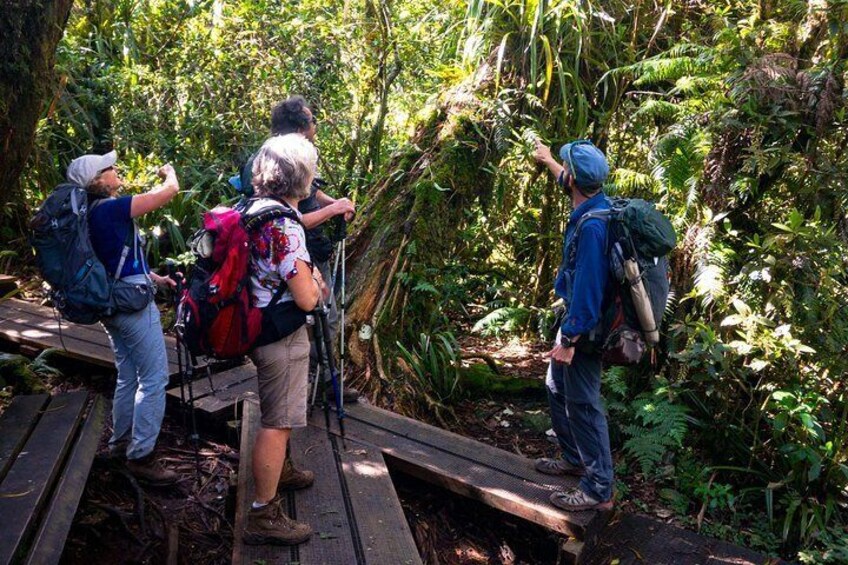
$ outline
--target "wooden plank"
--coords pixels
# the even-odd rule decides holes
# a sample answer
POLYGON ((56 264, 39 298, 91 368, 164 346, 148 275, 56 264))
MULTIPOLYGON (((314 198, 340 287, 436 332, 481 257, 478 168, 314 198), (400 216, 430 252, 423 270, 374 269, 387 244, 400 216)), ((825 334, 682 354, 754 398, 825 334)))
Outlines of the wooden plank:
POLYGON ((243 533, 254 487, 251 469, 252 455, 252 450, 259 424, 259 408, 258 403, 251 400, 244 403, 241 425, 241 430, 239 448, 239 462, 237 488, 237 497, 234 528, 233 553, 232 564, 239 564, 243 563, 243 555, 245 547, 243 543, 243 533))
POLYGON ((59 563, 64 549, 64 545, 83 493, 104 426, 106 410, 103 398, 99 395, 95 397, 79 435, 58 482, 44 518, 31 546, 27 563, 41 565, 59 563))
POLYGON ((108 343, 94 343, 74 337, 72 329, 63 325, 63 332, 61 336, 52 328, 47 328, 39 323, 18 316, 14 317, 5 317, 8 312, 0 312, 0 337, 11 342, 40 349, 55 348, 62 350, 70 357, 97 365, 102 367, 114 369, 114 355, 108 343))
POLYGON ((248 397, 254 397, 258 395, 258 380, 255 378, 243 382, 224 390, 216 392, 205 397, 195 401, 195 409, 211 419, 233 419, 239 417, 241 408, 239 404, 248 397))
MULTIPOLYGON (((0 303, 0 321, 8 317, 16 319, 21 323, 28 323, 39 329, 59 334, 59 323, 53 309, 20 299, 10 299, 0 303)), ((107 347, 111 352, 110 340, 99 324, 87 325, 73 324, 62 320, 62 335, 66 334, 72 338, 94 345, 101 345, 107 347)), ((175 367, 177 366, 176 339, 165 335, 166 349, 168 353, 169 363, 175 367)), ((113 355, 110 362, 104 366, 114 366, 113 355)), ((175 368, 171 371, 176 372, 175 368)))
MULTIPOLYGON (((213 393, 213 391, 223 392, 239 384, 252 379, 256 380, 256 368, 250 361, 248 363, 222 372, 213 374, 211 378, 212 385, 207 377, 205 370, 199 370, 195 376, 196 380, 193 383, 193 391, 195 400, 205 397, 213 393)), ((179 386, 175 386, 167 390, 168 398, 172 401, 181 401, 181 394, 179 386)), ((189 391, 186 389, 186 397, 189 391)))
MULTIPOLYGON (((347 430, 351 437, 381 448, 388 464, 393 468, 557 532, 582 539, 601 526, 608 517, 594 511, 566 512, 551 505, 549 499, 550 492, 578 484, 572 477, 551 477, 535 472, 529 460, 520 457, 525 476, 516 473, 514 455, 413 420, 410 426, 418 429, 418 435, 399 435, 388 429, 359 419, 365 411, 378 410, 370 419, 380 420, 380 410, 362 404, 350 407, 347 430), (442 433, 459 438, 457 447, 435 447, 431 442, 441 444, 445 437, 442 433), (502 468, 498 462, 490 460, 497 452, 501 453, 505 463, 502 468)), ((312 420, 318 425, 324 425, 319 420, 312 420)), ((404 417, 393 415, 391 419, 404 417)))
POLYGON ((293 430, 291 445, 292 459, 299 468, 313 470, 316 474, 314 486, 295 492, 295 519, 313 526, 312 540, 298 547, 299 555, 292 556, 302 563, 361 563, 362 548, 353 537, 351 510, 346 499, 347 495, 340 476, 333 445, 325 430, 310 426, 293 430))
MULTIPOLYGON (((108 336, 99 324, 93 325, 80 325, 62 321, 60 334, 60 326, 52 309, 19 299, 11 299, 0 302, 0 336, 12 342, 44 349, 51 347, 63 350, 71 357, 114 370, 114 356, 108 336)), ((165 343, 171 375, 178 373, 176 339, 165 335, 165 343)))
POLYGON ((260 411, 258 399, 246 399, 243 405, 239 454, 240 459, 238 477, 236 514, 235 516, 232 564, 237 565, 254 565, 259 562, 268 565, 299 563, 297 548, 268 545, 251 546, 243 543, 243 532, 246 525, 248 512, 255 495, 255 486, 252 470, 252 451, 260 425, 260 411))
POLYGON ((0 565, 16 562, 16 555, 34 526, 37 516, 44 504, 76 432, 87 398, 87 392, 74 392, 53 398, 0 486, 0 516, 7 517, 14 516, 14 520, 4 520, 4 526, 0 531, 0 565))
POLYGON ((49 399, 49 395, 44 394, 15 396, 0 418, 0 484, 4 479, 16 457, 24 445, 41 414, 41 411, 49 399))
POLYGON ((415 541, 402 508, 389 472, 379 448, 349 440, 348 449, 339 451, 344 477, 347 483, 349 496, 353 509, 366 563, 377 565, 388 563, 394 563, 408 565, 418 565, 422 563, 415 541))
MULTIPOLYGON (((516 478, 546 485, 549 491, 563 488, 563 478, 542 474, 535 470, 532 460, 514 453, 497 448, 458 434, 364 403, 354 403, 344 407, 349 418, 358 420, 380 429, 385 429, 399 436, 423 442, 436 449, 463 458, 469 458, 472 463, 484 465, 501 473, 509 474, 516 478)), ((577 485, 577 479, 565 478, 570 482, 568 486, 577 485)))

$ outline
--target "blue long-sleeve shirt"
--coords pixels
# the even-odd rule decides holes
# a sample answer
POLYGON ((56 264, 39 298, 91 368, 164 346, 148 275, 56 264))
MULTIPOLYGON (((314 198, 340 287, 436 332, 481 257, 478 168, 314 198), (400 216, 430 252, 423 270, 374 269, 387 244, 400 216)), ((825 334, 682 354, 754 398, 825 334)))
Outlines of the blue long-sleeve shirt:
POLYGON ((563 258, 555 284, 555 293, 566 302, 566 314, 560 328, 564 341, 588 332, 595 328, 600 320, 609 274, 606 253, 607 229, 606 221, 601 219, 589 219, 582 225, 577 243, 576 255, 573 261, 569 261, 569 247, 574 237, 577 224, 581 217, 591 210, 599 210, 610 209, 605 193, 601 192, 580 204, 571 214, 564 234, 563 251, 563 258))

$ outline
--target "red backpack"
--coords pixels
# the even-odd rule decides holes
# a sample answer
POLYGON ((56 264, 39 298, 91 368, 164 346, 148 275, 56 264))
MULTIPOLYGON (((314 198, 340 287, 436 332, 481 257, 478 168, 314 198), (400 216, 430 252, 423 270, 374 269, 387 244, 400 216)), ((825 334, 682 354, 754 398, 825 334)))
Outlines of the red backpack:
POLYGON ((243 211, 247 206, 240 208, 217 207, 203 215, 203 227, 192 239, 192 248, 196 256, 196 261, 180 300, 177 315, 177 324, 184 344, 192 354, 226 359, 244 355, 252 349, 262 329, 262 310, 254 305, 250 285, 250 233, 276 218, 285 217, 301 222, 298 216, 289 206, 281 205, 265 209, 255 214, 247 214, 243 211))

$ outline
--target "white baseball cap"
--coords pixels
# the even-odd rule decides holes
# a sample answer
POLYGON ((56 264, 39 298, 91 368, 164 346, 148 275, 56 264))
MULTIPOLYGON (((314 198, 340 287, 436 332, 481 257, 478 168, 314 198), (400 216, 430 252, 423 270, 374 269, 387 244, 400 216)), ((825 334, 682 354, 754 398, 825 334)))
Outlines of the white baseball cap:
POLYGON ((102 155, 92 154, 84 155, 73 160, 69 165, 67 171, 67 177, 68 181, 81 187, 85 188, 103 171, 115 165, 117 158, 116 150, 102 155))

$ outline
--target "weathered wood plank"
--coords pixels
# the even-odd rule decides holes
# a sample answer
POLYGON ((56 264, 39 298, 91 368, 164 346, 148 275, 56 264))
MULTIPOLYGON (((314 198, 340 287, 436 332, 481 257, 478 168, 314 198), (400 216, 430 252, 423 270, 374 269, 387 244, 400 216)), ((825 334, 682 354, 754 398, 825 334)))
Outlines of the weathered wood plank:
MULTIPOLYGON (((11 299, 0 302, 0 337, 11 342, 43 349, 50 347, 64 350, 70 357, 108 368, 114 369, 114 355, 111 348, 108 336, 99 324, 87 326, 62 321, 61 330, 52 309, 19 299, 11 299)), ((165 335, 166 350, 171 374, 177 374, 178 364, 175 339, 165 335)))
POLYGON ((5 520, 0 532, 0 564, 17 563, 16 554, 30 533, 51 489, 66 454, 74 438, 86 403, 87 392, 74 392, 53 398, 0 486, 0 516, 14 516, 15 520, 5 520))
POLYGON ((27 562, 34 565, 57 564, 61 559, 65 542, 85 487, 94 457, 96 453, 105 421, 105 403, 99 395, 95 397, 79 435, 58 482, 44 518, 31 546, 27 562))
POLYGON ((300 468, 313 470, 316 474, 314 486, 295 492, 295 519, 308 523, 314 529, 312 539, 299 547, 299 562, 304 563, 360 563, 359 556, 363 552, 354 539, 346 498, 335 457, 334 447, 325 430, 310 426, 294 430, 292 435, 291 450, 293 461, 300 468))
POLYGON ((241 424, 241 429, 239 449, 239 462, 237 488, 237 498, 234 528, 233 551, 233 564, 238 565, 244 562, 244 552, 247 547, 243 543, 243 533, 246 523, 247 515, 254 491, 254 482, 251 470, 251 464, 253 455, 252 449, 259 426, 259 407, 258 402, 250 400, 244 403, 241 424))
POLYGON ((45 394, 15 396, 0 418, 0 484, 5 477, 15 458, 24 445, 41 414, 41 411, 49 399, 49 395, 45 394))
MULTIPOLYGON (((256 369, 251 361, 246 364, 211 375, 212 385, 206 375, 205 370, 201 370, 195 375, 196 379, 193 383, 193 391, 195 400, 205 397, 213 393, 213 389, 218 392, 223 392, 228 390, 236 385, 252 379, 256 380, 256 369)), ((175 386, 167 390, 169 400, 181 401, 181 394, 179 386, 175 386)), ((186 396, 189 394, 186 389, 186 396)))
POLYGON ((376 565, 387 563, 394 563, 408 565, 418 565, 422 563, 415 541, 402 508, 389 472, 379 448, 349 440, 347 449, 339 450, 344 477, 348 486, 349 496, 353 509, 366 563, 376 565))
POLYGON ((552 530, 582 539, 601 526, 608 517, 594 511, 565 512, 552 506, 548 500, 551 492, 577 483, 576 479, 569 477, 550 477, 536 472, 529 460, 434 427, 368 405, 361 404, 348 407, 347 431, 351 437, 379 447, 391 467, 552 530), (401 434, 394 432, 393 427, 400 430, 401 434))

